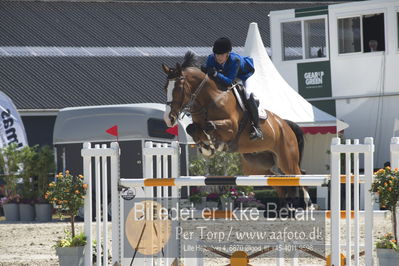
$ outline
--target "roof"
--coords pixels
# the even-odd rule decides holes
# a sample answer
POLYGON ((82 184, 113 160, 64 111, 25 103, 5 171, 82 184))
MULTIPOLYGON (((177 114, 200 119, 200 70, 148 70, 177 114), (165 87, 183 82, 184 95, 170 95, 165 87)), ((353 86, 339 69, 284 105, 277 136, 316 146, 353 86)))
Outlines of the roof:
POLYGON ((60 109, 65 107, 99 105, 120 104, 153 102, 158 103, 164 103, 166 98, 163 88, 166 81, 166 77, 161 68, 162 62, 171 65, 183 60, 179 58, 169 57, 2 57, 0 61, 0 75, 2 79, 0 83, 0 90, 9 95, 18 109, 60 109))
POLYGON ((9 95, 19 110, 34 110, 59 109, 72 106, 106 105, 150 102, 163 103, 166 96, 162 90, 165 80, 165 76, 161 69, 161 63, 174 64, 182 61, 182 57, 170 55, 167 51, 162 52, 162 46, 186 51, 191 47, 209 47, 210 53, 212 43, 219 36, 229 36, 236 47, 244 46, 246 33, 250 22, 257 21, 265 44, 269 47, 269 22, 268 15, 271 10, 304 7, 326 4, 326 2, 299 3, 291 2, 141 2, 33 1, 0 1, 0 75, 2 79, 0 90, 9 95), (115 48, 133 49, 151 47, 159 48, 161 52, 156 56, 147 56, 145 52, 138 56, 110 55, 72 56, 74 52, 60 56, 38 56, 34 51, 47 47, 83 48, 88 47, 92 49, 115 48), (23 47, 34 52, 26 54, 17 49, 23 47))
POLYGON ((261 34, 266 36, 265 46, 269 46, 269 24, 268 15, 271 10, 305 7, 327 4, 318 2, 314 3, 260 2, 175 2, 170 1, 156 2, 98 2, 76 1, 71 2, 59 1, 0 1, 0 16, 2 20, 0 46, 104 46, 125 46, 129 47, 144 46, 210 46, 214 40, 222 35, 229 36, 233 41, 235 46, 243 46, 249 23, 258 22, 261 34))
MULTIPOLYGON (((110 105, 79 107, 65 108, 59 111, 54 127, 53 144, 82 143, 86 141, 95 142, 106 142, 115 141, 115 137, 105 132, 105 130, 118 124, 119 141, 125 141, 141 139, 149 140, 168 141, 177 140, 177 137, 172 136, 167 139, 158 137, 160 133, 163 134, 166 129, 163 119, 165 108, 164 104, 147 103, 143 104, 110 105), (155 129, 151 135, 148 129, 149 119, 156 119, 161 122, 153 124, 155 129), (154 131, 157 136, 153 135, 154 131)), ((179 133, 178 139, 180 143, 193 143, 192 138, 185 132, 185 128, 191 123, 191 119, 186 116, 183 119, 178 121, 179 133)))

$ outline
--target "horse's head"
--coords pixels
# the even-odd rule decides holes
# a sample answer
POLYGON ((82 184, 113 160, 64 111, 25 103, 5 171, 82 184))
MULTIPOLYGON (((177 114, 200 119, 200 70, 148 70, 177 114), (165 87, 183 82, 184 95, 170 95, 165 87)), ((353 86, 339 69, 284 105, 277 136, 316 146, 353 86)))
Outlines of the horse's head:
POLYGON ((171 68, 162 63, 163 70, 167 75, 167 82, 164 88, 166 92, 167 96, 166 109, 164 115, 164 120, 168 127, 171 127, 175 125, 179 116, 179 115, 185 106, 189 101, 190 94, 187 90, 187 86, 185 86, 185 77, 183 76, 182 67, 177 63, 175 68, 171 68))

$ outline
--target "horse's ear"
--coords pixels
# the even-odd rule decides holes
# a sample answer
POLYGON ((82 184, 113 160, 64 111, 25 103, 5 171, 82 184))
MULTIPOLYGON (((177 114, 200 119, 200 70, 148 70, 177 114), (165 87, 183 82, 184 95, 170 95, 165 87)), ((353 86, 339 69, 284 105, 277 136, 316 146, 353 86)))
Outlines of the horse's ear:
POLYGON ((181 66, 179 63, 176 63, 176 70, 180 73, 182 71, 181 66))
POLYGON ((167 65, 163 64, 162 65, 163 70, 167 75, 170 69, 167 65))

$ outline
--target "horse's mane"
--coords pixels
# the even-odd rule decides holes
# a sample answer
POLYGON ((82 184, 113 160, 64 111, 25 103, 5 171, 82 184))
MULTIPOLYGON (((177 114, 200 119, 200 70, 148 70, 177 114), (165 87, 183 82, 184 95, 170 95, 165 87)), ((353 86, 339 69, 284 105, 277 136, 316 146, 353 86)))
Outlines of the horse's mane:
POLYGON ((182 64, 182 68, 184 69, 190 67, 197 67, 198 69, 199 65, 197 56, 193 52, 189 51, 185 53, 184 60, 182 64))

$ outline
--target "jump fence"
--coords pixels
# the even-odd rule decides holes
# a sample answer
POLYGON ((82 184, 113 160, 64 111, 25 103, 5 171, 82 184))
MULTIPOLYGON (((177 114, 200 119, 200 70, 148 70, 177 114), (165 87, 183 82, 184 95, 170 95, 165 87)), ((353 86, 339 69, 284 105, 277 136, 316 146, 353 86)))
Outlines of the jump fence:
MULTIPOLYGON (((329 185, 330 189, 331 209, 331 264, 336 265, 341 265, 340 257, 343 252, 346 257, 346 265, 359 265, 359 254, 364 253, 365 265, 373 265, 373 199, 370 190, 373 178, 373 160, 374 146, 372 138, 365 138, 364 143, 360 145, 359 140, 347 140, 344 145, 339 138, 333 138, 331 145, 331 175, 260 176, 244 176, 222 177, 196 176, 179 176, 179 146, 176 141, 169 144, 154 144, 148 141, 143 149, 143 176, 134 179, 120 178, 119 165, 120 150, 118 144, 113 142, 108 149, 105 145, 92 147, 90 143, 84 143, 82 154, 84 161, 84 180, 88 185, 87 195, 85 199, 85 219, 84 230, 89 244, 93 239, 92 225, 94 212, 96 218, 95 224, 97 245, 96 254, 103 254, 102 261, 101 256, 97 256, 97 265, 108 265, 108 242, 109 238, 107 224, 109 211, 108 206, 109 193, 111 200, 112 226, 112 266, 116 263, 123 265, 134 265, 133 260, 137 250, 127 250, 127 244, 130 237, 125 235, 125 227, 124 220, 127 216, 124 211, 126 202, 121 198, 128 196, 123 194, 127 188, 136 189, 136 197, 142 196, 146 198, 161 197, 166 201, 161 205, 166 206, 168 197, 179 198, 179 187, 186 186, 228 185, 245 186, 318 186, 329 185), (352 211, 350 196, 346 198, 346 236, 346 244, 341 244, 341 218, 341 183, 345 183, 345 195, 352 195, 351 187, 353 183, 354 206, 352 211), (364 219, 364 230, 365 234, 364 251, 360 251, 359 201, 360 195, 359 186, 360 182, 364 182, 363 197, 365 202, 364 219), (341 154, 345 155, 345 169, 341 169, 341 154), (359 172, 359 165, 362 160, 364 167, 363 176, 359 172), (93 194, 95 194, 95 213, 93 209, 93 194), (352 221, 354 225, 352 238, 351 225, 352 221), (354 260, 350 261, 353 254, 354 260)), ((138 258, 134 260, 137 265, 173 265, 180 256, 179 247, 179 241, 169 242, 163 251, 151 258, 138 258)), ((399 164, 399 138, 391 138, 391 166, 397 168, 399 164)), ((87 245, 85 253, 85 265, 92 265, 92 258, 93 250, 91 245, 87 245)), ((193 259, 185 261, 185 265, 200 265, 202 261, 193 259)))

